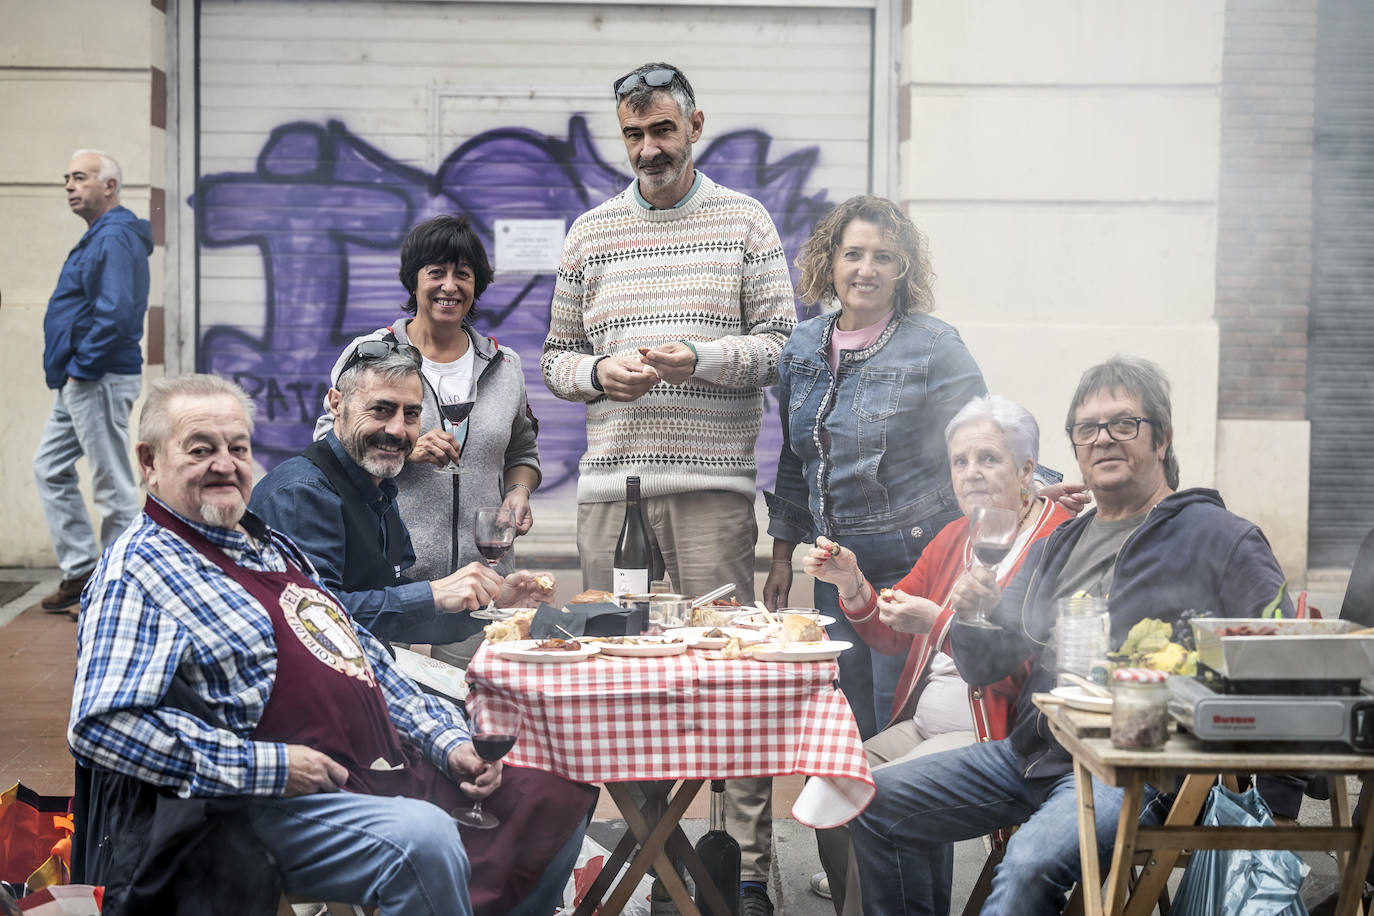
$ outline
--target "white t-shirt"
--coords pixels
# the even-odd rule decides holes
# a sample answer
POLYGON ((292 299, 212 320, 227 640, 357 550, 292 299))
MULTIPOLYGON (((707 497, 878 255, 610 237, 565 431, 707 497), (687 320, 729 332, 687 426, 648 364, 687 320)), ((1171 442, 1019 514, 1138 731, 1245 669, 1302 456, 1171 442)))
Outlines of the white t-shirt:
POLYGON ((422 371, 427 381, 437 394, 440 390, 440 381, 446 378, 454 379, 464 395, 470 395, 473 389, 475 357, 472 343, 469 337, 469 345, 463 356, 453 362, 436 362, 427 358, 423 358, 422 371))
POLYGON ((912 718, 918 732, 924 738, 956 731, 974 731, 967 684, 959 675, 953 659, 943 652, 936 652, 930 662, 927 683, 921 694, 912 718))

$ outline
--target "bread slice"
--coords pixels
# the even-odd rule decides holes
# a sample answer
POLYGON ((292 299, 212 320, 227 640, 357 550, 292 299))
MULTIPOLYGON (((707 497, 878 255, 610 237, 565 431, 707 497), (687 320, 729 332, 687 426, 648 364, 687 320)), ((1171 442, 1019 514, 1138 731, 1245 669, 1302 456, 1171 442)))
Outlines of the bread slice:
POLYGON ((509 619, 502 621, 497 621, 484 627, 484 634, 489 642, 495 643, 528 639, 530 635, 531 624, 537 610, 518 611, 509 619))
POLYGON ((797 642, 816 642, 824 639, 824 633, 812 618, 797 614, 789 614, 782 620, 782 629, 779 637, 781 642, 785 645, 797 642))

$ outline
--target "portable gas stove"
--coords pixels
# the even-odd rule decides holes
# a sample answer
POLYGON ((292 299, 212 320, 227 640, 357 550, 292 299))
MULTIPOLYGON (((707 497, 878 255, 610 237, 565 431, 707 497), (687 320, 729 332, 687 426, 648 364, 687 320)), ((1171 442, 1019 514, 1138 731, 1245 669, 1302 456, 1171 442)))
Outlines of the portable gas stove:
POLYGON ((1374 683, 1354 681, 1280 681, 1271 683, 1251 681, 1215 680, 1209 683, 1199 678, 1176 676, 1168 680, 1168 711, 1179 725, 1203 741, 1294 742, 1343 744, 1357 752, 1374 754, 1374 683))
POLYGON ((1231 619, 1192 620, 1197 645, 1200 675, 1196 678, 1177 676, 1168 679, 1168 712, 1181 726, 1203 741, 1231 741, 1342 744, 1360 753, 1374 753, 1374 638, 1363 635, 1342 635, 1358 628, 1358 624, 1339 620, 1231 619))

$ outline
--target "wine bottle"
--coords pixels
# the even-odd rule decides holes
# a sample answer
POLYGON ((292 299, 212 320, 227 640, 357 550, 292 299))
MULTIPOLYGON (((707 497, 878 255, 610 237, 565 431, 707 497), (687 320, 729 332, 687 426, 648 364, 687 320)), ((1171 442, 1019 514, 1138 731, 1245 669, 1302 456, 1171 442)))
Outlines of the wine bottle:
MULTIPOLYGON (((709 879, 723 898, 731 915, 738 916, 740 904, 741 851, 738 842, 726 832, 725 823, 724 780, 711 780, 710 828, 695 845, 696 852, 704 867, 709 879)), ((695 897, 696 907, 704 913, 709 911, 702 889, 698 888, 695 897)))
POLYGON ((655 875, 651 886, 649 916, 679 916, 680 912, 667 890, 666 886, 660 877, 655 875))
POLYGON ((647 530, 640 508, 640 480, 638 476, 628 476, 626 480, 626 509, 621 531, 615 550, 613 565, 613 590, 614 595, 635 594, 644 594, 648 592, 652 562, 651 551, 647 530))

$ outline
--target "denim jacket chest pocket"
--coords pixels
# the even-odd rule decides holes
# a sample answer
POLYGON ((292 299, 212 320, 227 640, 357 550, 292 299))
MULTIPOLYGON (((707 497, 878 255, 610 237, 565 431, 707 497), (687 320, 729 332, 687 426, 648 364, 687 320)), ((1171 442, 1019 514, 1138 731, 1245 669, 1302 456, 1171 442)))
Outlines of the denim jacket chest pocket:
POLYGON ((809 361, 788 359, 786 365, 790 390, 788 409, 789 413, 794 413, 801 409, 811 395, 820 375, 820 368, 809 361))
POLYGON ((898 411, 904 386, 908 375, 918 374, 923 376, 924 372, 891 368, 866 368, 860 371, 854 399, 854 410, 861 420, 871 422, 886 420, 898 411))

